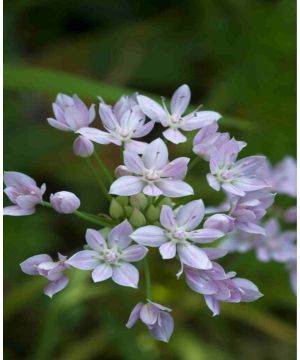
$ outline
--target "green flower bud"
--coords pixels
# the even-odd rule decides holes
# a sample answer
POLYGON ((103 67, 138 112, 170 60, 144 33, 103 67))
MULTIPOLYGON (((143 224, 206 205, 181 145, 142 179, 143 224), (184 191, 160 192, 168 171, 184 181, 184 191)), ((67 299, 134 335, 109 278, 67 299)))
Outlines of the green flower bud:
POLYGON ((125 215, 127 218, 131 216, 132 213, 134 208, 130 206, 125 206, 124 211, 125 209, 125 215))
POLYGON ((119 204, 123 207, 126 207, 124 206, 128 205, 129 201, 128 197, 124 196, 117 196, 116 199, 119 204))
POLYGON ((115 219, 121 218, 124 214, 124 210, 123 208, 117 200, 113 198, 110 205, 109 209, 109 213, 112 218, 115 219))
POLYGON ((151 204, 146 211, 146 215, 145 213, 147 220, 149 220, 151 222, 155 221, 159 219, 160 211, 160 209, 155 207, 151 204))
POLYGON ((101 229, 100 228, 99 233, 106 239, 108 235, 108 234, 111 230, 111 228, 106 227, 101 229))
POLYGON ((148 203, 147 198, 144 194, 140 193, 141 194, 134 195, 130 197, 130 204, 134 207, 140 210, 144 210, 147 207, 148 203))
POLYGON ((159 206, 166 205, 172 206, 173 204, 172 200, 169 198, 166 197, 164 198, 159 202, 159 206))
POLYGON ((146 225, 146 219, 144 215, 143 215, 141 211, 136 208, 135 207, 129 219, 129 223, 130 222, 132 226, 137 227, 143 226, 146 225))

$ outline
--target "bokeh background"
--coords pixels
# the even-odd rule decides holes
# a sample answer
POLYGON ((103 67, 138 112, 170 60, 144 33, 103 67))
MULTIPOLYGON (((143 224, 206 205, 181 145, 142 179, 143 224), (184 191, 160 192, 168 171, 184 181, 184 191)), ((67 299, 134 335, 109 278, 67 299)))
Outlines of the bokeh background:
MULTIPOLYGON (((75 192, 81 199, 83 210, 96 213, 107 210, 107 204, 98 190, 97 184, 83 160, 72 155, 72 134, 59 132, 47 125, 46 118, 52 114, 51 104, 57 93, 77 94, 88 103, 97 103, 96 95, 102 96, 107 102, 114 102, 123 92, 130 93, 135 90, 168 96, 182 83, 190 84, 193 104, 203 103, 205 108, 222 112, 221 128, 248 142, 244 155, 259 153, 266 154, 274 164, 288 154, 295 155, 295 32, 296 2, 287 0, 164 0, 87 0, 6 0, 4 4, 5 75, 4 82, 4 169, 26 172, 40 183, 47 182, 47 194, 64 189, 75 192)), ((46 208, 38 208, 37 214, 29 217, 4 218, 5 359, 62 360, 123 359, 128 360, 147 359, 202 360, 295 359, 295 299, 288 282, 288 275, 282 266, 274 263, 262 264, 256 261, 254 254, 226 256, 222 262, 225 267, 256 283, 265 296, 257 302, 249 304, 225 304, 219 317, 212 317, 201 296, 190 291, 183 281, 177 281, 174 275, 179 265, 175 262, 163 262, 155 252, 150 253, 155 300, 174 309, 175 331, 169 345, 154 341, 140 324, 130 331, 124 327, 132 307, 145 295, 143 286, 137 291, 115 286, 108 282, 92 285, 88 272, 73 271, 71 285, 51 300, 42 294, 44 279, 27 276, 20 271, 19 262, 37 253, 56 253, 71 254, 82 246, 87 223, 71 216, 61 216, 46 208)), ((205 179, 208 163, 202 162, 187 178, 207 204, 221 201, 220 195, 208 188, 205 179)), ((111 146, 98 146, 97 150, 111 170, 120 163, 119 150, 111 146)), ((170 149, 172 158, 184 152, 191 156, 191 143, 170 149)))

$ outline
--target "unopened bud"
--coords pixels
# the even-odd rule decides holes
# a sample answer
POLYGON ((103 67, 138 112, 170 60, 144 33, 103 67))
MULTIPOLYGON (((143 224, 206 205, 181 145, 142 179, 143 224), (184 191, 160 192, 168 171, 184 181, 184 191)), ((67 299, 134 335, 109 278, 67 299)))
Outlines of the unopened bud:
POLYGON ((159 206, 166 205, 172 206, 173 204, 171 199, 167 197, 163 198, 159 203, 159 206))
POLYGON ((124 211, 125 209, 125 214, 127 218, 130 217, 133 212, 133 210, 134 208, 130 206, 125 206, 124 211))
POLYGON ((123 207, 127 206, 129 202, 129 200, 127 196, 117 196, 116 199, 119 204, 123 207))
POLYGON ((80 201, 78 197, 74 194, 70 192, 66 191, 61 191, 50 195, 50 201, 52 206, 57 212, 65 214, 68 214, 72 213, 77 210, 80 206, 80 201))
POLYGON ((160 211, 160 209, 155 207, 151 204, 146 211, 146 215, 145 213, 147 220, 149 220, 151 222, 155 221, 159 219, 160 211))
POLYGON ((116 219, 121 218, 124 214, 124 210, 123 208, 118 201, 113 198, 110 204, 109 211, 110 216, 114 219, 116 219))
POLYGON ((94 151, 94 146, 92 142, 88 139, 83 136, 78 136, 73 143, 73 150, 75 154, 76 155, 82 157, 88 157, 92 155, 94 151))
POLYGON ((147 206, 148 203, 147 198, 143 193, 139 193, 141 194, 134 195, 130 197, 130 204, 134 207, 138 208, 140 210, 144 210, 147 206))
POLYGON ((137 227, 143 226, 146 225, 146 219, 144 215, 143 215, 141 211, 136 208, 135 207, 129 219, 129 223, 130 222, 132 226, 137 227))
POLYGON ((223 214, 217 214, 210 216, 205 222, 203 227, 212 229, 219 230, 224 233, 226 233, 231 232, 234 228, 235 223, 234 225, 235 220, 233 217, 223 214))

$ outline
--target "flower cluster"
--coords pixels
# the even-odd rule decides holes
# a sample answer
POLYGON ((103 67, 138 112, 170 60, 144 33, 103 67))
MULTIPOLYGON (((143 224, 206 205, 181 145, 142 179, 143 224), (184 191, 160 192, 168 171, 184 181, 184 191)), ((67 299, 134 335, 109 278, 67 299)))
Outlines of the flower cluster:
MULTIPOLYGON (((226 251, 217 245, 211 246, 215 241, 228 235, 232 239, 238 234, 255 237, 248 249, 259 243, 258 256, 265 261, 272 258, 281 261, 287 261, 291 272, 295 272, 294 232, 280 233, 277 225, 272 222, 264 226, 261 221, 274 200, 274 192, 280 191, 291 194, 294 190, 290 184, 282 184, 291 177, 284 177, 280 168, 274 170, 278 175, 271 174, 263 156, 250 156, 237 160, 239 154, 246 144, 218 131, 218 121, 222 116, 216 112, 195 110, 185 115, 191 96, 189 86, 183 85, 176 90, 171 99, 169 111, 163 99, 162 105, 143 95, 122 96, 114 106, 108 105, 100 97, 99 112, 102 129, 89 127, 96 115, 94 104, 89 108, 76 96, 58 95, 53 106, 54 118, 48 118, 48 122, 53 128, 78 134, 73 145, 74 154, 85 158, 96 173, 94 166, 98 164, 103 176, 97 178, 104 197, 109 200, 106 214, 95 215, 80 211, 80 199, 73 193, 62 191, 50 195, 50 203, 44 200, 45 184, 39 188, 34 180, 22 173, 6 172, 4 178, 6 187, 5 192, 14 205, 4 208, 4 215, 29 215, 35 212, 36 205, 47 206, 62 214, 73 214, 93 224, 95 228, 87 228, 86 233, 86 246, 68 258, 60 254, 57 263, 47 254, 36 255, 26 260, 20 265, 23 272, 30 275, 40 275, 49 281, 43 292, 51 297, 65 287, 70 282, 66 274, 73 268, 90 271, 93 282, 97 283, 111 279, 116 284, 137 289, 139 285, 139 267, 132 264, 143 260, 147 292, 146 303, 140 302, 134 307, 126 326, 130 329, 139 318, 154 338, 167 342, 172 334, 174 326, 171 309, 152 301, 150 272, 147 257, 149 247, 157 247, 163 260, 175 259, 179 266, 178 279, 183 274, 190 289, 203 296, 208 307, 215 316, 220 313, 220 302, 244 302, 255 301, 263 295, 251 281, 236 277, 236 272, 226 272, 220 264, 214 261, 226 255, 226 251), (188 182, 188 172, 201 158, 208 162, 210 171, 207 175, 207 181, 213 190, 225 192, 226 202, 217 207, 205 207, 203 200, 194 196, 194 190, 188 182), (112 144, 122 148, 121 164, 116 169, 114 178, 97 154, 94 143, 104 145, 112 144), (168 141, 177 145, 188 140, 183 132, 198 130, 193 142, 193 150, 196 156, 191 165, 188 156, 169 160, 168 141), (147 143, 142 138, 149 134, 158 122, 163 128, 162 137, 147 143), (185 196, 193 197, 186 202, 185 196)), ((290 221, 294 214, 290 208, 285 215, 290 221)), ((281 166, 289 167, 290 163, 281 166)))

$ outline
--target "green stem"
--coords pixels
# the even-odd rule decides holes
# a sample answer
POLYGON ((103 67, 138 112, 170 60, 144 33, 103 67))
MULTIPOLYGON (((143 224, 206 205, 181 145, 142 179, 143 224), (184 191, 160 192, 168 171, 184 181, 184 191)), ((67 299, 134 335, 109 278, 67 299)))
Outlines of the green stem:
MULTIPOLYGON (((100 219, 96 218, 96 216, 91 214, 84 213, 79 211, 75 211, 71 214, 73 214, 81 218, 82 219, 98 225, 106 227, 112 227, 112 224, 106 222, 100 219)), ((49 202, 43 201, 42 200, 41 205, 50 208, 52 208, 51 204, 49 202)))
POLYGON ((114 181, 109 171, 106 166, 101 159, 98 154, 94 151, 93 155, 96 161, 102 172, 103 172, 109 183, 110 184, 114 181))
POLYGON ((151 284, 151 277, 149 264, 147 258, 145 258, 144 261, 144 270, 146 286, 146 293, 147 299, 151 300, 152 299, 151 284))
POLYGON ((85 158, 86 161, 89 167, 94 174, 101 189, 101 190, 108 201, 110 202, 112 198, 111 197, 108 192, 107 188, 106 187, 103 183, 101 178, 97 172, 94 168, 92 163, 90 159, 89 158, 85 158))
POLYGON ((189 165, 188 169, 189 171, 196 165, 201 161, 201 158, 197 156, 197 157, 194 158, 189 165))
POLYGON ((123 156, 124 148, 123 143, 120 147, 120 161, 122 165, 123 163, 123 156))

